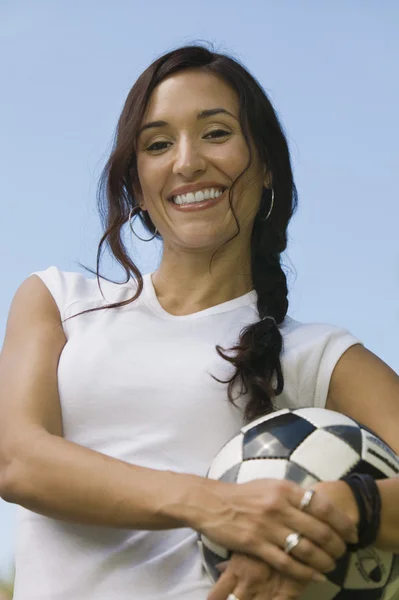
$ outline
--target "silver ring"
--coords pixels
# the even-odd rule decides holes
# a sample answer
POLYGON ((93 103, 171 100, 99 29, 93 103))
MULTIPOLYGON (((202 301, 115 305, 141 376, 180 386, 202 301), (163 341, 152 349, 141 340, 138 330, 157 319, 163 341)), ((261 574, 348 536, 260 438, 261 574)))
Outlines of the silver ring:
POLYGON ((309 489, 307 490, 306 490, 301 500, 299 507, 300 510, 305 510, 309 505, 315 492, 315 490, 309 489))
POLYGON ((231 593, 230 593, 227 598, 227 600, 239 600, 239 599, 235 594, 231 593))
POLYGON ((288 535, 286 538, 284 546, 284 552, 288 554, 297 546, 301 538, 301 536, 299 533, 295 532, 288 535))

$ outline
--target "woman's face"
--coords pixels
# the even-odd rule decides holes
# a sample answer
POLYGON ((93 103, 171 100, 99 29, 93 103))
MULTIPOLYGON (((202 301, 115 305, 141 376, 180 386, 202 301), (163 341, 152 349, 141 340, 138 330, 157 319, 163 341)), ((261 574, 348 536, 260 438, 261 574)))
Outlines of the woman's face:
MULTIPOLYGON (((239 123, 239 101, 235 91, 218 76, 193 69, 181 72, 166 79, 155 88, 144 116, 138 141, 137 154, 138 175, 141 188, 138 199, 163 237, 164 243, 193 251, 212 250, 235 234, 237 228, 228 202, 228 191, 234 181, 247 165, 249 157, 249 151, 239 123), (197 199, 204 200, 209 196, 212 201, 207 204, 175 204, 193 199, 197 192, 197 199)), ((249 237, 259 204, 263 186, 267 184, 267 175, 254 150, 251 166, 234 189, 233 205, 244 236, 249 237)))

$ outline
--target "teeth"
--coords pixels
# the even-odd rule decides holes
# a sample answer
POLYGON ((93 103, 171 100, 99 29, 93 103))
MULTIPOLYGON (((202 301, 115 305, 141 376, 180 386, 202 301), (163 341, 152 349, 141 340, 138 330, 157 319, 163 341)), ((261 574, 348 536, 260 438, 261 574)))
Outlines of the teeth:
POLYGON ((187 204, 195 202, 200 202, 209 199, 218 198, 224 191, 220 189, 210 188, 211 189, 206 189, 198 191, 194 193, 190 193, 179 195, 173 197, 173 202, 179 205, 183 204, 187 204))
POLYGON ((201 191, 199 191, 195 193, 195 201, 198 202, 203 201, 205 198, 204 193, 201 191))

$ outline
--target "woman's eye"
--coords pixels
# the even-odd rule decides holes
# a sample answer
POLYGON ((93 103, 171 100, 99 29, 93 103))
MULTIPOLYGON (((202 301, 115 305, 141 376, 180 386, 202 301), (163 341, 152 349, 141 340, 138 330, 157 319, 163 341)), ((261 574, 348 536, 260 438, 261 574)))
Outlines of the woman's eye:
POLYGON ((154 143, 147 147, 147 151, 160 151, 165 149, 170 142, 162 141, 157 141, 159 142, 154 142, 154 143))
POLYGON ((219 138, 224 137, 231 134, 230 133, 230 132, 220 129, 216 129, 218 130, 214 130, 205 135, 205 138, 207 138, 210 136, 213 138, 219 138))

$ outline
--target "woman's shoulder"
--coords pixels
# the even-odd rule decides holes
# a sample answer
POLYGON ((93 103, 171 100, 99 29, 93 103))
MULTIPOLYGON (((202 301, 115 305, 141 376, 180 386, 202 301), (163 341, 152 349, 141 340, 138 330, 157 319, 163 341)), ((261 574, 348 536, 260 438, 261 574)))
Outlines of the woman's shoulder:
POLYGON ((52 265, 43 270, 34 271, 30 275, 35 275, 39 277, 50 291, 61 313, 65 314, 66 308, 77 303, 84 305, 102 305, 119 301, 131 296, 136 287, 134 280, 130 279, 125 283, 114 282, 102 277, 97 278, 94 274, 90 277, 78 271, 67 271, 59 269, 56 265, 52 265))
POLYGON ((283 351, 282 362, 285 384, 283 393, 276 404, 281 407, 287 407, 312 406, 325 407, 332 372, 341 356, 352 346, 363 343, 346 328, 326 323, 319 323, 315 322, 307 323, 300 322, 288 317, 282 324, 281 331, 283 338, 283 351))
POLYGON ((299 339, 310 339, 331 334, 336 334, 349 331, 346 328, 335 324, 324 322, 305 322, 294 319, 287 315, 280 327, 282 335, 286 337, 295 337, 299 339))
POLYGON ((308 355, 316 352, 320 354, 324 353, 330 348, 340 348, 347 347, 355 343, 361 343, 352 332, 345 327, 329 323, 317 322, 302 322, 287 316, 280 329, 284 340, 284 348, 286 352, 291 352, 308 355))

